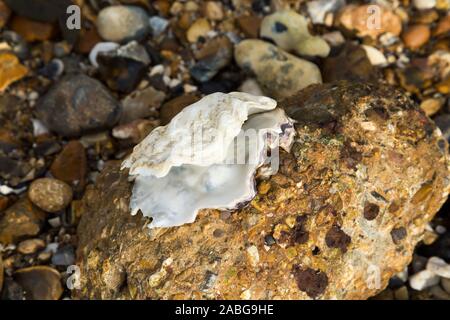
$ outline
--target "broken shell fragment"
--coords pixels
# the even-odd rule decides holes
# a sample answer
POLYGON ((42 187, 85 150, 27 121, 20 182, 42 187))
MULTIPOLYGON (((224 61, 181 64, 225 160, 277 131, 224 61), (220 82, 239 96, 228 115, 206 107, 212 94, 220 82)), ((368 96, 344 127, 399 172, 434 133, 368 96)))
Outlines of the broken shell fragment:
POLYGON ((269 175, 276 173, 278 164, 278 146, 288 151, 294 136, 293 120, 287 117, 282 109, 276 108, 276 102, 270 98, 243 93, 234 92, 229 94, 214 93, 185 108, 166 126, 156 128, 135 148, 133 152, 122 164, 122 169, 129 168, 129 173, 135 180, 133 191, 130 203, 132 214, 136 214, 140 210, 146 216, 153 218, 150 228, 159 227, 171 227, 194 222, 199 209, 235 209, 241 204, 251 200, 256 194, 254 179, 257 169, 264 165, 265 173, 269 175))

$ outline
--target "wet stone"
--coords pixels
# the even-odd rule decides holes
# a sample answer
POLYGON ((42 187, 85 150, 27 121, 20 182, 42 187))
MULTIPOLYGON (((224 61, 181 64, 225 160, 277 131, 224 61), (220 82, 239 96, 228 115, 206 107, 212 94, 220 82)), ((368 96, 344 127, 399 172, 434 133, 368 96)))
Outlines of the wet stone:
POLYGON ((16 243, 20 240, 38 235, 44 223, 46 214, 38 208, 33 205, 27 198, 21 198, 14 204, 3 212, 0 218, 0 243, 5 245, 11 243, 16 243))
POLYGON ((61 153, 56 157, 51 166, 50 169, 51 174, 57 179, 64 181, 73 187, 77 190, 83 189, 86 183, 87 169, 87 160, 85 151, 83 145, 78 141, 70 141, 63 149, 61 153))
POLYGON ((47 266, 34 266, 16 271, 13 276, 15 281, 24 289, 27 300, 57 300, 61 297, 63 290, 61 283, 59 272, 54 269, 47 266))
POLYGON ((78 75, 69 75, 62 78, 39 100, 36 108, 39 119, 51 130, 63 136, 70 137, 81 135, 90 132, 99 130, 113 126, 118 121, 121 111, 121 107, 119 103, 99 81, 84 75, 80 74, 78 75))

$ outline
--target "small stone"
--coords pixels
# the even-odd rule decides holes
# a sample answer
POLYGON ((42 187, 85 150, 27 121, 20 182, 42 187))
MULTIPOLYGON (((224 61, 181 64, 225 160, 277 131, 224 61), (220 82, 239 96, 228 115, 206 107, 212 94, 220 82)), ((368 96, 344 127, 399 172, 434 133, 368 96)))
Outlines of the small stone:
POLYGON ((402 34, 402 38, 404 42, 406 47, 413 50, 418 49, 428 42, 429 39, 431 35, 431 32, 429 26, 421 24, 417 25, 409 26, 406 31, 402 34))
POLYGON ((40 239, 28 239, 30 240, 25 240, 19 243, 18 247, 17 245, 17 250, 19 253, 27 255, 28 254, 32 254, 36 252, 41 249, 45 248, 45 241, 44 241, 40 239))
POLYGON ((303 55, 325 57, 330 53, 330 48, 326 41, 317 36, 314 36, 309 33, 307 21, 303 16, 291 10, 286 10, 282 11, 279 11, 265 17, 262 22, 261 27, 261 37, 265 39, 269 39, 273 41, 282 49, 289 51, 293 51, 299 55, 303 55))
POLYGON ((255 79, 251 78, 250 79, 246 79, 241 85, 239 88, 239 91, 251 94, 258 96, 263 96, 264 94, 260 87, 258 83, 255 79))
POLYGON ((186 34, 186 36, 189 42, 193 43, 197 42, 200 37, 206 37, 207 33, 211 30, 211 27, 207 19, 203 18, 199 18, 201 19, 198 19, 191 25, 186 34))
POLYGON ((233 46, 230 40, 225 36, 220 36, 215 38, 208 41, 201 51, 205 52, 201 54, 202 58, 190 69, 190 73, 193 78, 200 82, 205 82, 211 79, 223 68, 227 66, 230 62, 233 56, 233 46))
POLYGON ((75 262, 75 252, 73 246, 69 245, 64 245, 66 246, 59 247, 56 253, 52 256, 51 263, 56 266, 69 266, 74 264, 75 262))
POLYGON ((236 61, 240 67, 254 74, 265 93, 272 97, 277 98, 287 97, 312 84, 321 83, 322 80, 319 68, 314 64, 308 61, 296 57, 284 51, 269 43, 259 40, 245 40, 236 45, 234 55, 236 61))
POLYGON ((249 16, 241 16, 236 18, 236 21, 237 25, 247 38, 258 38, 260 30, 262 20, 259 16, 253 15, 249 16))
POLYGON ((12 20, 11 25, 11 29, 16 32, 24 38, 27 42, 44 41, 49 40, 55 35, 56 31, 54 24, 42 22, 31 20, 25 17, 15 16, 12 20))
POLYGON ((45 220, 46 213, 37 208, 25 197, 23 197, 10 207, 4 211, 0 217, 0 243, 5 245, 12 243, 16 243, 20 240, 38 235, 45 220))
POLYGON ((386 58, 382 52, 376 48, 371 46, 366 45, 362 45, 362 47, 366 52, 367 57, 372 65, 377 66, 383 66, 387 64, 388 63, 386 58))
POLYGON ((203 10, 204 14, 208 19, 218 21, 222 20, 224 17, 223 7, 222 3, 221 3, 217 1, 206 1, 203 5, 203 10))
POLYGON ((63 149, 61 153, 56 157, 51 166, 50 169, 51 174, 57 179, 64 181, 73 187, 77 190, 83 189, 86 182, 87 170, 87 160, 85 151, 83 145, 78 141, 70 141, 63 149))
POLYGON ((312 20, 313 24, 325 24, 325 20, 328 13, 335 13, 339 9, 345 5, 346 0, 317 0, 311 1, 306 3, 308 13, 312 20))
POLYGON ((428 270, 433 273, 441 277, 448 278, 450 279, 450 264, 448 264, 442 259, 438 257, 431 257, 428 261, 426 266, 426 270, 428 270))
POLYGON ((335 225, 327 232, 325 239, 325 241, 328 247, 333 248, 339 248, 343 254, 344 253, 347 252, 347 248, 351 242, 351 239, 339 226, 335 225))
POLYGON ((428 270, 424 270, 420 271, 409 278, 409 283, 411 287, 412 288, 419 291, 430 287, 435 285, 439 283, 440 279, 440 277, 436 275, 432 272, 428 270))
POLYGON ((328 284, 328 279, 327 275, 323 272, 319 270, 314 270, 310 268, 306 269, 302 269, 298 266, 294 266, 293 272, 297 283, 298 288, 302 291, 306 292, 306 294, 312 298, 315 298, 320 295, 324 293, 328 284))
POLYGON ((445 101, 444 99, 434 98, 428 98, 430 99, 423 100, 420 105, 420 108, 425 112, 427 116, 432 116, 438 112, 441 108, 443 105, 445 101))
POLYGON ((413 0, 413 3, 414 7, 420 10, 432 9, 433 8, 436 6, 436 0, 413 0))
POLYGON ((20 63, 19 59, 13 54, 8 52, 0 52, 0 94, 9 87, 9 85, 23 78, 28 73, 28 69, 20 63))
POLYGON ((27 300, 58 300, 61 296, 63 292, 60 275, 58 271, 47 266, 34 266, 16 271, 13 276, 15 281, 24 289, 27 300))
POLYGON ((440 20, 433 32, 433 35, 438 37, 440 36, 444 36, 450 32, 450 14, 440 20))
POLYGON ((341 10, 337 18, 339 24, 350 31, 355 30, 359 37, 363 37, 368 36, 375 39, 379 36, 385 33, 390 33, 396 36, 400 35, 402 28, 402 22, 400 17, 386 7, 381 7, 379 21, 373 17, 373 10, 371 10, 371 5, 367 4, 368 5, 348 5, 341 10), (378 21, 380 25, 376 25, 378 21))
POLYGON ((145 118, 157 112, 160 107, 166 96, 164 92, 157 90, 150 86, 144 89, 135 91, 129 95, 125 97, 122 101, 122 110, 121 117, 119 122, 122 124, 128 123, 134 120, 145 118))
POLYGON ((115 42, 125 42, 131 40, 139 40, 145 37, 149 31, 148 15, 144 10, 139 7, 133 6, 126 6, 119 5, 115 6, 110 6, 103 9, 99 12, 96 23, 99 34, 105 40, 115 42))
POLYGON ((51 130, 63 136, 69 137, 81 135, 86 133, 111 127, 118 121, 122 107, 104 86, 99 81, 82 74, 76 75, 69 75, 62 78, 38 101, 36 108, 39 119, 51 130))
POLYGON ((34 181, 30 186, 28 193, 28 195, 31 201, 40 208, 45 211, 54 213, 64 209, 68 206, 72 199, 72 190, 70 186, 66 183, 62 181, 56 179, 50 178, 41 178, 34 181))
POLYGON ((345 39, 341 32, 339 31, 334 31, 322 35, 322 39, 328 42, 332 47, 336 47, 340 46, 345 43, 345 39))
POLYGON ((441 93, 446 95, 450 93, 450 74, 447 78, 437 84, 436 85, 436 89, 441 93))
POLYGON ((132 92, 138 85, 144 76, 151 61, 145 48, 134 40, 126 45, 115 50, 101 53, 97 56, 97 61, 99 65, 99 70, 102 77, 107 84, 109 88, 119 92, 128 93, 132 92))
POLYGON ((363 211, 364 217, 364 218, 370 221, 375 219, 378 216, 379 212, 379 206, 375 204, 367 202, 364 207, 364 213, 363 211))
POLYGON ((158 16, 154 16, 149 19, 150 29, 151 32, 153 36, 157 37, 163 33, 165 31, 169 24, 169 22, 168 20, 158 16))
MULTIPOLYGON (((11 11, 8 6, 7 6, 3 0, 0 0, 0 29, 4 27, 8 21, 11 14, 11 11)), ((1 290, 1 285, 0 288, 1 290)))
POLYGON ((324 82, 330 82, 340 80, 359 81, 364 80, 362 81, 376 82, 380 77, 380 75, 367 56, 365 49, 360 46, 347 42, 338 55, 333 57, 326 58, 323 65, 324 82))
POLYGON ((193 94, 186 94, 175 98, 163 104, 160 111, 160 115, 161 125, 165 125, 169 123, 174 116, 176 115, 187 106, 196 102, 200 99, 197 95, 193 94))
POLYGON ((406 286, 401 286, 401 287, 394 291, 394 296, 396 300, 409 300, 409 294, 408 290, 406 286))
POLYGON ((450 10, 450 0, 436 0, 436 9, 446 11, 450 10))

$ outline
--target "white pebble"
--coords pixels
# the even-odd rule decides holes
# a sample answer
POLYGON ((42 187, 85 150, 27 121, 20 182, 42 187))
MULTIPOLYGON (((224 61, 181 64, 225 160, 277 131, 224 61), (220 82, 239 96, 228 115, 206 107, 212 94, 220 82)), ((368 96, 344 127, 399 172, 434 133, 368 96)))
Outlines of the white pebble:
POLYGON ((366 45, 362 45, 363 49, 364 49, 369 60, 372 65, 377 66, 382 66, 387 64, 387 60, 383 53, 379 50, 371 46, 366 45))
POLYGON ((430 271, 426 269, 415 274, 409 278, 409 283, 411 287, 412 288, 419 291, 424 289, 435 285, 439 283, 440 279, 437 275, 430 271))
POLYGON ((417 9, 422 10, 434 8, 436 5, 436 0, 413 0, 413 4, 417 9))
POLYGON ((35 137, 49 133, 49 131, 47 128, 40 120, 36 119, 32 119, 33 130, 33 134, 35 137))
POLYGON ((442 259, 438 257, 432 257, 428 260, 427 264, 426 269, 435 274, 441 277, 448 278, 450 278, 450 264, 448 264, 442 259))

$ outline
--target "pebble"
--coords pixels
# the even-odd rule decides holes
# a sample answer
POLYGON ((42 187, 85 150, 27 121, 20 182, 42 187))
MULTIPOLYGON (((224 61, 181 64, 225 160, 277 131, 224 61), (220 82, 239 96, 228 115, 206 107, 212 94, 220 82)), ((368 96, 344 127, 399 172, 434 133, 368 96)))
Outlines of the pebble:
POLYGON ((431 257, 428 261, 425 269, 441 277, 448 278, 450 279, 450 264, 448 264, 442 259, 438 257, 431 257))
MULTIPOLYGON (((7 5, 5 4, 3 0, 0 0, 0 29, 4 27, 8 21, 10 16, 11 16, 11 11, 7 5)), ((1 289, 1 284, 0 287, 1 289)))
POLYGON ((425 269, 425 270, 420 271, 409 278, 409 283, 411 287, 412 288, 419 291, 433 286, 439 283, 440 279, 441 278, 429 270, 425 269))
POLYGON ((345 43, 345 39, 341 32, 339 31, 334 31, 322 35, 322 39, 328 42, 332 47, 336 47, 340 46, 345 43))
POLYGON ((410 49, 414 50, 418 49, 428 42, 431 35, 430 29, 428 25, 419 24, 417 25, 409 26, 402 35, 402 39, 406 47, 410 49))
POLYGON ((58 248, 58 249, 51 259, 51 263, 56 266, 66 266, 73 265, 75 262, 75 251, 72 245, 66 245, 58 248))
POLYGON ((200 37, 206 37, 206 36, 211 29, 211 25, 210 24, 206 18, 199 18, 191 25, 187 31, 186 36, 188 41, 192 43, 193 43, 197 42, 200 37))
POLYGON ((259 16, 253 15, 249 15, 251 16, 240 16, 236 18, 236 23, 239 28, 244 34, 247 38, 258 38, 260 30, 262 20, 259 16))
POLYGON ((31 201, 37 206, 43 210, 47 212, 57 212, 64 209, 68 206, 71 201, 73 196, 71 187, 66 183, 62 181, 56 179, 50 178, 39 178, 41 179, 34 180, 31 184, 28 191, 28 195, 31 201))
POLYGON ((158 37, 160 35, 165 31, 169 24, 169 21, 159 16, 154 16, 149 19, 150 30, 152 34, 154 37, 158 37))
POLYGON ((432 9, 433 8, 436 6, 436 0, 413 0, 413 3, 414 7, 420 10, 432 9))
POLYGON ((312 20, 313 24, 325 24, 325 21, 327 13, 335 13, 339 9, 345 5, 346 0, 317 0, 311 1, 306 3, 308 13, 312 20))
POLYGON ((34 206, 26 197, 22 197, 15 203, 3 212, 0 218, 0 243, 4 245, 17 242, 25 238, 29 238, 38 235, 45 220, 46 214, 38 208, 34 206))
POLYGON ((362 81, 360 80, 369 81, 376 81, 379 79, 380 75, 370 61, 364 49, 360 46, 347 42, 337 56, 326 58, 323 65, 324 82, 330 82, 339 80, 362 81))
POLYGON ((306 60, 298 58, 284 51, 269 43, 259 40, 250 39, 240 42, 235 48, 234 56, 237 63, 241 68, 254 74, 263 91, 273 98, 282 98, 287 97, 295 93, 311 84, 322 83, 322 78, 319 68, 314 64, 306 60))
POLYGON ((400 35, 402 28, 402 22, 399 16, 387 8, 381 6, 379 26, 375 25, 376 21, 372 16, 373 11, 370 11, 370 5, 348 5, 341 10, 337 18, 339 24, 351 31, 356 30, 357 36, 362 37, 368 36, 374 39, 383 34, 388 32, 396 36, 400 35), (375 22, 372 24, 369 22, 375 22))
POLYGON ((98 68, 98 64, 97 59, 98 54, 104 52, 108 52, 116 50, 119 46, 120 45, 114 42, 98 42, 92 49, 89 54, 89 59, 91 63, 94 67, 98 68))
POLYGON ((443 105, 445 101, 444 99, 436 98, 430 98, 423 100, 420 105, 420 108, 425 112, 427 116, 432 116, 438 112, 441 108, 443 105))
POLYGON ((228 37, 224 36, 219 36, 208 41, 202 49, 203 53, 200 54, 201 58, 190 70, 191 76, 196 80, 200 82, 205 82, 213 78, 221 69, 225 67, 230 63, 233 56, 233 46, 231 42, 228 37))
POLYGON ((66 137, 71 137, 81 135, 86 133, 103 129, 113 126, 119 118, 121 110, 120 104, 99 81, 82 74, 66 75, 56 83, 51 88, 38 102, 36 108, 39 119, 52 131, 66 137))
POLYGON ((30 240, 25 240, 19 243, 17 247, 17 251, 22 254, 29 255, 27 254, 32 254, 36 252, 41 249, 45 248, 46 244, 44 243, 46 242, 41 239, 28 239, 30 240))
POLYGON ((362 47, 366 52, 366 54, 371 64, 375 66, 383 66, 387 64, 388 62, 386 58, 382 52, 376 48, 368 45, 362 45, 362 47))
POLYGON ((50 23, 41 22, 33 20, 23 17, 19 16, 15 16, 11 22, 11 29, 20 35, 28 42, 44 41, 49 40, 56 34, 56 29, 54 24, 50 23))
POLYGON ((209 19, 215 21, 219 21, 223 19, 224 18, 224 14, 223 7, 222 3, 217 1, 205 1, 203 5, 203 11, 205 16, 209 19))
POLYGON ((197 95, 193 94, 184 94, 166 102, 161 108, 160 113, 160 117, 161 125, 165 125, 169 123, 171 119, 187 106, 196 102, 200 99, 197 95))
POLYGON ((51 166, 50 169, 51 174, 57 179, 64 181, 73 187, 77 190, 84 188, 86 182, 87 170, 87 160, 85 151, 83 145, 78 141, 70 141, 63 149, 61 153, 56 157, 51 166))
POLYGON ((0 93, 4 92, 11 84, 21 79, 27 75, 28 69, 20 63, 19 59, 13 54, 8 52, 0 52, 0 93))
POLYGON ((450 32, 450 14, 448 14, 448 15, 441 19, 437 25, 433 32, 433 35, 437 37, 442 36, 444 36, 450 32))
POLYGON ((24 289, 27 300, 58 300, 61 296, 63 292, 60 275, 58 271, 48 266, 35 266, 22 269, 16 271, 13 276, 14 280, 24 289))
POLYGON ((300 55, 327 57, 330 51, 330 48, 326 41, 317 36, 314 36, 309 33, 307 20, 301 15, 291 10, 282 10, 284 11, 279 11, 265 17, 262 21, 260 34, 262 38, 274 41, 278 47, 285 50, 294 52, 300 55))
POLYGON ((118 42, 125 42, 131 40, 139 40, 145 37, 150 30, 148 16, 144 10, 136 6, 116 5, 118 6, 110 6, 103 9, 99 12, 96 23, 98 32, 103 39, 107 41, 118 42))
POLYGON ((116 91, 127 93, 131 93, 138 85, 144 76, 151 61, 146 49, 136 41, 133 41, 113 51, 105 52, 98 55, 97 59, 99 66, 99 70, 103 80, 107 83, 108 87, 116 91))
POLYGON ((241 85, 238 90, 238 91, 247 93, 252 94, 258 96, 263 96, 264 94, 260 87, 258 83, 255 79, 251 78, 250 79, 246 79, 241 85))
POLYGON ((135 91, 126 97, 121 101, 122 105, 122 112, 121 117, 119 122, 122 124, 128 123, 134 120, 148 117, 156 113, 159 108, 166 97, 165 92, 157 90, 150 86, 144 89, 135 91))

